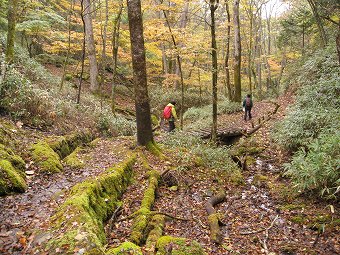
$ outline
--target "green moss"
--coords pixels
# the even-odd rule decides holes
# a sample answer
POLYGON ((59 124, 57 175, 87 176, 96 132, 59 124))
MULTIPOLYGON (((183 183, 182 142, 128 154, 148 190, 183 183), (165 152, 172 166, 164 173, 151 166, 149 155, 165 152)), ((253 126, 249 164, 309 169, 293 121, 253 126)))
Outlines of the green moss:
POLYGON ((119 246, 120 247, 110 249, 104 254, 109 255, 128 255, 132 254, 137 255, 143 255, 141 248, 133 243, 129 242, 124 242, 124 243, 119 246))
POLYGON ((103 226, 103 222, 111 215, 117 206, 118 200, 129 184, 132 176, 132 169, 133 165, 136 160, 136 156, 134 153, 125 161, 119 165, 108 169, 101 175, 95 179, 90 179, 76 185, 70 190, 67 200, 58 208, 57 212, 53 217, 51 221, 53 238, 46 245, 48 251, 53 251, 58 247, 63 254, 73 254, 74 249, 85 249, 88 253, 90 250, 92 254, 104 254, 104 246, 106 239, 103 226))
POLYGON ((148 225, 146 231, 146 233, 149 233, 146 242, 146 247, 150 249, 150 248, 155 246, 157 242, 158 239, 162 236, 164 228, 165 222, 165 216, 163 215, 154 215, 148 225))
POLYGON ((156 115, 152 114, 151 117, 151 121, 153 126, 155 126, 159 124, 160 122, 160 121, 156 115))
POLYGON ((159 238, 157 242, 156 248, 158 250, 156 254, 159 255, 164 255, 168 254, 168 249, 170 245, 172 249, 171 255, 204 255, 206 254, 203 249, 201 245, 195 241, 191 241, 185 238, 181 238, 168 236, 164 236, 160 238, 159 238))
POLYGON ((76 169, 84 167, 84 165, 85 165, 83 161, 79 159, 78 154, 80 151, 81 153, 81 148, 77 147, 71 154, 64 158, 64 160, 63 160, 67 166, 71 166, 69 167, 76 169))
POLYGON ((4 195, 14 191, 15 192, 24 192, 27 188, 27 186, 24 179, 18 172, 18 170, 13 167, 11 163, 7 160, 0 160, 0 195, 4 195))
POLYGON ((215 213, 208 216, 208 221, 210 228, 210 237, 212 242, 217 243, 221 243, 222 241, 222 237, 219 226, 219 215, 216 213, 215 213))
POLYGON ((254 176, 252 183, 254 185, 257 187, 264 188, 262 187, 267 187, 268 185, 267 186, 268 181, 268 177, 263 175, 258 174, 254 176))
POLYGON ((52 173, 61 172, 63 169, 62 164, 61 164, 59 155, 52 149, 50 147, 46 142, 40 142, 36 144, 34 144, 31 148, 31 155, 33 160, 38 166, 40 171, 48 173, 52 173))
POLYGON ((82 144, 91 142, 94 138, 91 132, 87 130, 79 132, 77 132, 73 133, 73 134, 60 137, 49 138, 47 142, 52 149, 58 154, 61 159, 65 158, 67 156, 73 151, 80 145, 82 144))
POLYGON ((295 199, 298 195, 298 193, 293 189, 291 187, 281 183, 274 183, 268 182, 267 184, 270 190, 271 195, 275 197, 280 200, 290 203, 295 200, 295 199))
POLYGON ((14 153, 9 147, 4 145, 5 144, 0 144, 0 159, 4 159, 9 161, 16 169, 22 171, 20 172, 24 172, 25 168, 25 163, 23 159, 19 156, 14 153))
POLYGON ((166 158, 164 154, 162 152, 160 148, 156 143, 157 142, 151 141, 148 143, 147 143, 146 147, 148 151, 149 151, 154 155, 160 158, 160 159, 164 159, 166 158))
POLYGON ((150 215, 150 211, 152 207, 155 200, 155 193, 158 186, 158 182, 160 177, 159 171, 152 170, 148 172, 149 178, 149 182, 148 187, 145 191, 144 194, 140 209, 135 213, 136 215, 133 222, 130 238, 131 241, 137 244, 139 244, 145 241, 147 233, 145 231, 151 216, 150 215))
POLYGON ((292 216, 290 219, 290 221, 301 225, 306 224, 308 220, 305 216, 301 215, 295 215, 297 216, 292 216))
POLYGON ((287 204, 279 206, 279 209, 285 211, 301 210, 301 209, 305 207, 305 205, 303 204, 287 204))

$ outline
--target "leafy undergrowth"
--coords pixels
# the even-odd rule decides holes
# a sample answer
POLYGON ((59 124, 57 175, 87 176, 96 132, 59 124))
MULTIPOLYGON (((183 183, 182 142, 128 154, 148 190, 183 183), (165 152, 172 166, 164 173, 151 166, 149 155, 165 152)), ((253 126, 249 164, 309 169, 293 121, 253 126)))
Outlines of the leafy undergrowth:
MULTIPOLYGON (((133 246, 128 243, 135 219, 131 216, 139 210, 149 184, 147 172, 151 169, 163 173, 167 171, 158 184, 154 203, 150 210, 167 216, 162 235, 187 239, 173 239, 189 244, 192 240, 200 243, 207 254, 334 254, 340 253, 339 240, 339 209, 337 204, 329 204, 293 194, 287 180, 281 177, 283 163, 287 161, 289 156, 270 140, 269 133, 276 121, 284 117, 286 107, 292 100, 292 95, 288 94, 278 100, 281 106, 277 113, 249 138, 242 140, 230 150, 247 154, 245 170, 241 172, 228 158, 229 148, 214 148, 207 144, 198 142, 199 145, 189 144, 189 149, 185 148, 185 144, 175 143, 178 132, 173 136, 171 142, 162 131, 156 138, 166 157, 162 159, 148 151, 143 151, 149 167, 145 166, 141 157, 134 166, 134 179, 121 199, 121 206, 114 216, 106 222, 105 229, 107 240, 105 250, 115 252, 123 247, 129 249, 133 246), (215 207, 225 225, 220 227, 223 238, 220 246, 211 243, 205 202, 221 189, 226 190, 227 196, 225 201, 215 207), (217 160, 221 163, 214 167, 217 160)), ((81 163, 75 168, 65 167, 65 171, 52 176, 36 174, 28 178, 28 190, 25 194, 7 196, 0 199, 1 205, 0 218, 3 219, 0 231, 0 253, 9 254, 29 254, 52 237, 44 231, 49 229, 49 219, 66 199, 67 190, 87 178, 99 176, 104 170, 122 161, 130 150, 135 150, 134 138, 119 137, 112 139, 103 139, 95 140, 90 147, 84 147, 77 151, 81 163)), ((227 115, 220 115, 221 126, 233 126, 251 128, 250 122, 243 122, 243 112, 227 115)), ((258 103, 254 110, 254 122, 271 110, 272 103, 258 103)), ((140 245, 143 254, 155 254, 155 244, 146 246, 142 240, 140 245)), ((165 249, 178 249, 177 244, 171 244, 165 249)), ((83 250, 74 250, 74 254, 82 254, 83 250)), ((37 254, 44 254, 43 249, 37 254)))

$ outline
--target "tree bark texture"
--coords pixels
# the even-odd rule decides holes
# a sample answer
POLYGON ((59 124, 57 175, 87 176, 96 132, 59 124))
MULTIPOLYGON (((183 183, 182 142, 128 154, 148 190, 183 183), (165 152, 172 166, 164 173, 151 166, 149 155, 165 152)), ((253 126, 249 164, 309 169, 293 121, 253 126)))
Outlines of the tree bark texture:
POLYGON ((90 91, 94 91, 98 90, 99 86, 98 81, 98 67, 96 57, 96 52, 94 38, 92 22, 92 16, 91 18, 92 13, 91 2, 90 0, 85 0, 83 1, 84 7, 84 15, 85 29, 87 48, 88 55, 90 68, 90 91))
POLYGON ((111 94, 111 110, 114 115, 115 111, 115 90, 116 86, 115 82, 115 78, 117 74, 117 68, 118 54, 119 44, 120 28, 121 18, 123 7, 123 2, 124 1, 120 0, 119 11, 115 19, 114 20, 113 26, 112 45, 113 65, 112 83, 111 94))
POLYGON ((14 50, 15 32, 17 13, 17 11, 19 0, 9 0, 8 3, 8 11, 7 15, 8 23, 7 40, 6 55, 5 55, 7 64, 8 63, 12 63, 13 62, 14 54, 14 50))
POLYGON ((240 0, 234 0, 234 9, 233 7, 234 12, 234 16, 233 20, 234 26, 234 74, 235 94, 234 99, 237 102, 241 102, 241 43, 240 30, 239 9, 240 0))
POLYGON ((213 96, 212 100, 213 112, 213 118, 212 135, 212 139, 215 143, 216 142, 217 134, 217 76, 217 46, 216 42, 215 23, 215 12, 218 7, 218 1, 212 0, 210 0, 211 22, 211 37, 212 59, 212 91, 213 96))
POLYGON ((233 97, 231 89, 230 78, 229 64, 230 50, 230 40, 231 28, 231 24, 230 26, 231 19, 228 0, 225 1, 225 6, 226 10, 228 23, 227 30, 227 37, 226 50, 225 63, 226 81, 227 91, 228 95, 227 95, 229 100, 232 101, 232 97, 233 97))
POLYGON ((143 32, 143 26, 141 10, 141 4, 140 0, 127 0, 128 8, 128 15, 130 35, 131 47, 132 60, 134 81, 135 101, 136 116, 137 128, 137 144, 144 146, 153 141, 152 129, 151 120, 150 109, 147 84, 146 65, 145 52, 143 32))

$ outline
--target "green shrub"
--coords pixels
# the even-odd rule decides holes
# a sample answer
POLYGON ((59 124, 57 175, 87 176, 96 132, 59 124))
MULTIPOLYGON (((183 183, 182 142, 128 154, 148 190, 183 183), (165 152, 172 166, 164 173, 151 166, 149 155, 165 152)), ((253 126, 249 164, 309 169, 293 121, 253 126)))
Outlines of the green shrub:
POLYGON ((328 134, 328 130, 335 130, 339 128, 339 119, 340 117, 338 109, 340 104, 340 83, 339 68, 333 53, 332 57, 327 56, 328 52, 327 50, 322 58, 319 52, 314 59, 314 56, 302 66, 296 74, 299 77, 292 77, 292 79, 298 82, 300 87, 297 92, 296 103, 290 108, 285 120, 278 124, 275 129, 274 136, 275 140, 288 149, 295 151, 301 146, 306 146, 314 139, 324 133, 328 134))
POLYGON ((285 164, 286 174, 291 177, 297 189, 303 192, 306 191, 312 191, 319 192, 321 196, 331 197, 335 197, 340 190, 340 132, 338 132, 326 135, 322 135, 307 146, 307 151, 303 148, 298 151, 294 156, 291 163, 285 164))
POLYGON ((225 147, 218 147, 212 144, 206 143, 198 137, 191 136, 186 133, 181 132, 178 132, 168 135, 162 143, 166 145, 171 148, 175 149, 177 156, 184 164, 189 164, 193 163, 193 157, 197 157, 201 158, 204 166, 210 168, 227 171, 229 173, 236 172, 240 171, 239 170, 236 165, 231 159, 229 155, 229 150, 225 147), (184 152, 181 148, 185 148, 184 152))
POLYGON ((108 136, 120 135, 129 136, 134 135, 136 131, 136 125, 135 121, 125 119, 125 118, 119 115, 115 116, 111 113, 107 111, 100 114, 98 118, 97 127, 102 133, 108 136))

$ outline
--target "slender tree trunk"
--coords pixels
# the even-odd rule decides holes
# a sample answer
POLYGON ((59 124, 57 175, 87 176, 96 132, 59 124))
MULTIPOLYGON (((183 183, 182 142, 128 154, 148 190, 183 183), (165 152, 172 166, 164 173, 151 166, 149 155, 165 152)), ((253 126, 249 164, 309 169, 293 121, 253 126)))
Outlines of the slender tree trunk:
POLYGON ((81 70, 79 80, 78 90, 77 99, 77 104, 80 104, 80 98, 82 86, 84 69, 85 55, 86 33, 85 30, 84 10, 84 0, 81 0, 81 18, 83 26, 83 36, 82 51, 81 66, 81 70))
POLYGON ((216 142, 217 134, 217 77, 218 79, 217 72, 217 46, 216 42, 215 23, 215 12, 218 7, 218 1, 214 0, 210 0, 211 23, 211 37, 212 59, 212 92, 213 96, 212 100, 213 116, 212 137, 212 141, 216 142))
POLYGON ((96 52, 94 38, 92 22, 92 16, 91 18, 92 13, 91 2, 90 0, 85 0, 83 1, 84 7, 84 12, 85 30, 89 61, 90 69, 90 90, 94 92, 98 90, 99 86, 98 81, 98 67, 96 57, 96 52))
POLYGON ((253 15, 253 9, 251 5, 250 14, 250 19, 249 17, 250 22, 250 26, 249 43, 248 60, 248 79, 249 83, 248 85, 249 89, 249 93, 252 94, 252 70, 251 72, 252 68, 252 59, 253 41, 253 20, 254 22, 253 15))
POLYGON ((68 40, 66 58, 63 64, 63 71, 61 80, 59 88, 60 92, 63 88, 64 80, 65 80, 66 70, 69 58, 71 46, 71 21, 73 10, 74 4, 74 0, 71 0, 70 10, 69 11, 67 19, 68 21, 68 40))
POLYGON ((153 141, 149 100, 147 82, 146 65, 145 52, 143 32, 143 26, 141 8, 141 4, 140 0, 128 0, 128 13, 130 36, 133 71, 134 80, 135 98, 136 121, 137 123, 137 144, 144 146, 153 141))
POLYGON ((116 87, 115 80, 117 73, 117 64, 118 56, 119 42, 120 28, 121 16, 123 8, 123 3, 121 0, 119 7, 119 11, 116 18, 114 20, 113 26, 112 45, 113 65, 112 83, 111 98, 111 108, 113 115, 115 112, 115 89, 116 87))
POLYGON ((238 0, 234 0, 234 35, 234 74, 235 94, 234 101, 239 102, 241 102, 241 44, 240 31, 239 10, 239 5, 240 1, 238 0))
POLYGON ((7 40, 6 55, 5 55, 7 64, 8 63, 12 63, 14 58, 14 47, 15 35, 15 31, 17 15, 17 11, 19 0, 9 0, 8 3, 8 11, 7 15, 8 23, 7 40))
MULTIPOLYGON (((103 97, 102 95, 103 87, 105 80, 106 61, 106 54, 107 36, 107 32, 108 20, 109 16, 108 11, 109 6, 108 4, 108 0, 105 0, 105 17, 104 26, 101 27, 102 47, 102 52, 100 70, 99 89, 100 96, 100 100, 101 110, 103 106, 103 97)), ((100 18, 102 13, 100 8, 100 18)))
POLYGON ((230 51, 230 44, 231 26, 231 18, 230 13, 228 0, 226 0, 225 3, 228 24, 227 29, 227 37, 226 50, 225 63, 226 81, 227 92, 227 96, 230 101, 232 101, 233 95, 232 96, 230 77, 229 63, 230 51))
POLYGON ((321 18, 319 14, 314 0, 307 0, 311 8, 317 24, 322 41, 322 47, 324 47, 326 46, 328 42, 327 38, 322 22, 321 18))

